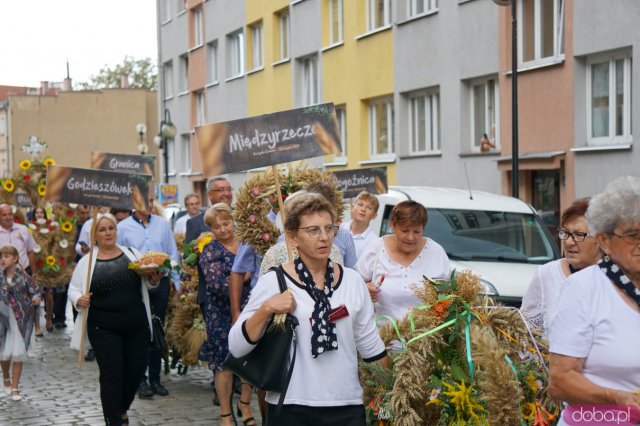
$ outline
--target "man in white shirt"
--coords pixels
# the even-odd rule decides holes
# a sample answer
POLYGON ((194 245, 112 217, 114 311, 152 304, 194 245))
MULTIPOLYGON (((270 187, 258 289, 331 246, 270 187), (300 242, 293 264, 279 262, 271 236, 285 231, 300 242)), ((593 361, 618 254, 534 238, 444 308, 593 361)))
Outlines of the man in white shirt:
POLYGON ((379 201, 375 196, 365 191, 361 191, 357 196, 351 207, 351 220, 341 224, 341 227, 350 232, 355 246, 356 256, 359 259, 364 249, 374 243, 378 237, 370 227, 370 223, 377 215, 377 211, 379 207, 379 201))
POLYGON ((201 205, 201 200, 200 195, 193 193, 186 196, 184 200, 184 205, 188 213, 177 219, 174 225, 173 232, 175 234, 181 233, 186 234, 186 226, 187 220, 195 216, 200 213, 201 205))

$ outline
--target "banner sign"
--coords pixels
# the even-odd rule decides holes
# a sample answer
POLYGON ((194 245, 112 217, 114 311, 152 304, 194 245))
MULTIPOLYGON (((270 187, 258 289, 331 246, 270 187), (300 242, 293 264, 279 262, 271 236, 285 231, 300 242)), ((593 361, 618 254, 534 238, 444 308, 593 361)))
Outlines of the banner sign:
POLYGON ((171 184, 160 184, 160 200, 161 204, 165 207, 170 204, 174 203, 178 203, 178 186, 171 184))
POLYGON ((21 207, 30 209, 34 207, 33 203, 30 197, 27 193, 21 192, 17 192, 16 190, 15 197, 16 203, 18 207, 21 207))
POLYGON ((355 198, 361 191, 366 191, 372 194, 382 194, 387 193, 388 189, 387 184, 387 167, 374 167, 372 168, 367 168, 337 171, 333 172, 338 182, 338 187, 343 193, 343 198, 355 198))
POLYGON ((93 151, 91 155, 91 168, 95 169, 119 172, 141 174, 155 176, 155 157, 146 155, 138 155, 98 152, 93 151))
POLYGON ((323 104, 197 127, 195 132, 201 155, 205 176, 215 176, 223 174, 332 154, 340 153, 340 144, 334 107, 332 103, 323 104))
POLYGON ((48 166, 45 198, 50 201, 57 201, 67 203, 71 203, 127 209, 147 210, 150 191, 149 187, 151 180, 151 175, 134 174, 88 169, 75 168, 60 166, 48 166))

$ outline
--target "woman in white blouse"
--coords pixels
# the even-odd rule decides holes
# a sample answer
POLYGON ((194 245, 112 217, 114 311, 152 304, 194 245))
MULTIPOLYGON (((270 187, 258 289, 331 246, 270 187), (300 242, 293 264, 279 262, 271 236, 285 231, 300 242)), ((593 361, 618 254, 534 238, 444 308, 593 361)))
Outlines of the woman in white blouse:
POLYGON ((391 212, 390 221, 392 234, 382 237, 361 255, 356 268, 367 284, 372 301, 375 302, 375 310, 378 315, 383 315, 398 319, 403 319, 413 307, 421 303, 419 298, 414 293, 414 288, 422 283, 425 276, 431 279, 448 279, 452 268, 445 251, 439 244, 423 235, 428 218, 426 208, 418 202, 407 200, 396 205, 391 212))
POLYGON ((297 196, 287 208, 285 232, 288 243, 298 252, 299 257, 281 266, 289 291, 280 294, 276 273, 269 272, 262 276, 252 291, 249 301, 229 333, 229 350, 236 357, 242 357, 254 349, 273 314, 291 313, 298 319, 299 325, 296 329, 298 350, 289 386, 278 418, 273 418, 280 394, 267 391, 266 400, 269 404, 266 426, 328 425, 364 426, 366 422, 362 390, 358 375, 358 355, 366 362, 380 360, 386 367, 390 367, 385 348, 374 322, 374 310, 365 285, 358 273, 333 262, 329 257, 333 240, 337 230, 335 209, 321 195, 310 193, 297 196), (345 316, 333 315, 337 310, 345 316))
POLYGON ((575 272, 595 264, 600 258, 600 253, 596 239, 589 233, 587 221, 585 215, 589 206, 589 198, 584 198, 574 201, 563 213, 561 219, 561 226, 558 231, 558 235, 561 241, 564 258, 547 263, 539 267, 531 282, 522 302, 523 315, 534 325, 542 329, 548 335, 552 319, 557 311, 557 302, 565 285, 566 278, 575 272))

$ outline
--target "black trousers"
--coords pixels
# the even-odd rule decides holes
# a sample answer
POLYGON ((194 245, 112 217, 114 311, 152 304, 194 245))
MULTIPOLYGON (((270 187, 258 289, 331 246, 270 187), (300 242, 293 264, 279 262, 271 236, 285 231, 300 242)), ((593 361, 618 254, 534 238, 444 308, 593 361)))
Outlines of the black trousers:
POLYGON ((64 324, 66 320, 66 311, 67 299, 68 285, 58 291, 54 293, 53 318, 53 324, 64 324))
POLYGON ((146 359, 150 335, 148 327, 115 331, 99 328, 88 324, 88 338, 95 352, 100 374, 99 377, 101 402, 106 425, 121 425, 121 415, 128 410, 133 401, 146 365, 146 359))
POLYGON ((325 407, 315 407, 291 404, 283 405, 279 416, 276 420, 273 415, 277 406, 272 404, 268 404, 266 426, 333 426, 337 425, 344 426, 365 426, 366 420, 364 405, 356 405, 325 407))
MULTIPOLYGON (((169 277, 164 277, 161 280, 157 288, 149 290, 150 303, 151 307, 151 313, 161 319, 164 325, 169 295, 169 277)), ((161 369, 162 352, 156 349, 154 345, 150 345, 148 348, 147 364, 148 368, 148 376, 149 382, 159 382, 161 369)), ((143 374, 142 378, 143 382, 147 377, 143 374)))

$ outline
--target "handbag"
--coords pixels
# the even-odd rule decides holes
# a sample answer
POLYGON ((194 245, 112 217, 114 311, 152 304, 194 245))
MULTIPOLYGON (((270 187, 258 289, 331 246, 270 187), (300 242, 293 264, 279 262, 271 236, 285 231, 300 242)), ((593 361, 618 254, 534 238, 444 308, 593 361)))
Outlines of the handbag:
POLYGON ((161 352, 163 351, 166 345, 165 335, 164 332, 163 323, 160 317, 153 315, 152 318, 152 341, 151 343, 152 347, 161 352))
MULTIPOLYGON (((277 406, 281 407, 290 381, 295 362, 296 352, 296 340, 295 329, 299 323, 295 316, 287 314, 284 326, 275 325, 272 317, 263 335, 252 351, 243 357, 237 358, 229 354, 222 365, 251 384, 260 389, 268 391, 280 392, 280 399, 277 406), (291 347, 293 344, 293 353, 290 358, 291 347)), ((277 275, 280 291, 285 292, 287 287, 282 269, 278 267, 271 268, 277 275)))

